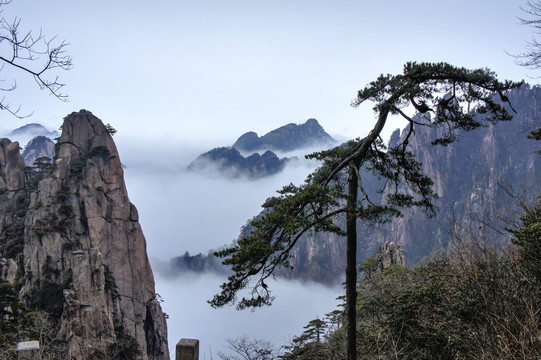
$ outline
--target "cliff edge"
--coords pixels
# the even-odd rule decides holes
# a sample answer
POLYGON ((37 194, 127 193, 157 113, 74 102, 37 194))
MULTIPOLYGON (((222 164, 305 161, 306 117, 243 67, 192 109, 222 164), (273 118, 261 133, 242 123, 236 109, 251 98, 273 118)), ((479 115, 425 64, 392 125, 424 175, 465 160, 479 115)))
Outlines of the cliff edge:
POLYGON ((3 245, 0 264, 0 279, 7 280, 19 290, 19 297, 29 308, 43 311, 59 320, 59 336, 66 342, 69 358, 89 359, 111 356, 112 348, 122 352, 122 346, 130 348, 138 359, 169 359, 166 322, 155 292, 154 278, 146 252, 146 243, 135 206, 129 202, 118 152, 112 138, 104 124, 89 111, 82 110, 68 115, 64 120, 52 167, 45 177, 38 181, 34 189, 24 185, 24 164, 17 144, 5 139, 1 140, 0 163, 2 169, 0 191, 4 193, 2 200, 9 206, 3 206, 0 215, 0 225, 3 231, 17 223, 22 224, 18 239, 21 246, 15 250, 3 245))

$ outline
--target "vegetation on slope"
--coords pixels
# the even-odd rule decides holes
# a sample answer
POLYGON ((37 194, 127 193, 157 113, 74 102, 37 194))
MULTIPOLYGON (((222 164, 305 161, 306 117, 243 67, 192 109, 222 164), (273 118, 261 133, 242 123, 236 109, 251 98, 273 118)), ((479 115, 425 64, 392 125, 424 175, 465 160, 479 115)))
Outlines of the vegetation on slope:
MULTIPOLYGON (((541 200, 536 206, 525 211, 520 228, 511 231, 514 236, 513 241, 504 250, 496 251, 479 244, 464 245, 449 254, 410 269, 394 265, 379 273, 374 268, 376 263, 369 258, 362 266, 363 273, 368 274, 360 284, 357 306, 357 346, 359 357, 363 359, 536 359, 541 357, 541 252, 541 200)), ((343 359, 345 355, 345 328, 328 332, 319 343, 316 338, 299 336, 282 356, 283 359, 343 359)))

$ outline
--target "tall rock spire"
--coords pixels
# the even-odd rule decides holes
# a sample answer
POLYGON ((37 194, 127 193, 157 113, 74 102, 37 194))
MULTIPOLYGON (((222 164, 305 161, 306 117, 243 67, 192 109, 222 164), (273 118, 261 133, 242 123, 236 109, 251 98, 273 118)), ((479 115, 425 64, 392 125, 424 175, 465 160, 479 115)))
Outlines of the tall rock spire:
POLYGON ((39 182, 37 192, 30 194, 30 204, 24 218, 24 282, 19 295, 28 306, 46 311, 60 318, 61 335, 67 342, 70 356, 79 359, 90 359, 116 351, 140 351, 139 359, 169 359, 165 318, 156 296, 154 280, 146 250, 146 241, 140 226, 135 206, 129 202, 118 152, 106 126, 89 111, 82 110, 71 114, 65 118, 53 165, 52 175, 39 182))

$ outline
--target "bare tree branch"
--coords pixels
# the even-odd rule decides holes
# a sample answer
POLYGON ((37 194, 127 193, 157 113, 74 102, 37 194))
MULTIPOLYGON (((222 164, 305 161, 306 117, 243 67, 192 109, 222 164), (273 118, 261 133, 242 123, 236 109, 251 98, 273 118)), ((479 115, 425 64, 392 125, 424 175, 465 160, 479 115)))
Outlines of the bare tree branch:
MULTIPOLYGON (((11 69, 18 73, 29 75, 35 80, 41 90, 45 90, 61 101, 67 101, 69 96, 61 91, 65 84, 59 80, 56 70, 70 70, 73 66, 71 57, 65 49, 70 45, 64 41, 58 42, 56 37, 48 38, 40 31, 36 36, 32 31, 20 32, 21 18, 16 18, 10 22, 3 15, 0 19, 0 61, 1 65, 0 72, 11 69)), ((5 110, 17 117, 22 118, 32 115, 20 115, 20 105, 14 111, 5 97, 0 102, 0 109, 5 110)), ((14 77, 9 87, 0 88, 0 91, 14 91, 17 87, 17 83, 14 77)), ((1 0, 0 6, 9 4, 11 0, 1 0)), ((8 80, 0 78, 0 83, 8 80)))

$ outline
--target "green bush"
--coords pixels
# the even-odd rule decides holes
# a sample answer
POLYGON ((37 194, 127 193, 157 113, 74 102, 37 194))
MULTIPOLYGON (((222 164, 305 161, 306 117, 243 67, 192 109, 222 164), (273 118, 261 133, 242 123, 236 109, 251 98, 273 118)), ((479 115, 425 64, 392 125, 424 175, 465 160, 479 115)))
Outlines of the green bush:
POLYGON ((77 175, 81 174, 81 173, 84 168, 86 164, 86 159, 76 159, 72 164, 70 168, 70 171, 72 175, 77 175))
POLYGON ((98 156, 105 160, 110 156, 110 153, 109 149, 105 146, 96 146, 91 149, 88 154, 88 158, 90 158, 98 156))
MULTIPOLYGON (((364 359, 524 359, 541 359, 541 223, 541 203, 522 216, 522 226, 514 231, 516 248, 512 243, 507 249, 496 252, 479 246, 477 252, 459 248, 458 253, 440 257, 411 269, 393 265, 382 272, 376 272, 374 258, 369 258, 360 268, 371 275, 363 277, 358 289, 357 317, 358 353, 364 359)), ((343 327, 338 327, 320 343, 299 343, 288 347, 282 359, 343 359, 345 355, 345 332, 343 327)))
POLYGON ((24 223, 22 219, 18 219, 8 225, 5 225, 0 236, 0 246, 2 257, 16 259, 22 254, 24 247, 24 223))
POLYGON ((118 298, 118 292, 115 278, 107 265, 104 265, 104 272, 105 282, 104 287, 106 292, 110 292, 112 299, 114 300, 118 298))

